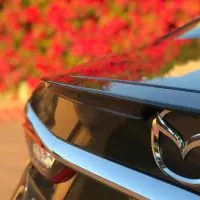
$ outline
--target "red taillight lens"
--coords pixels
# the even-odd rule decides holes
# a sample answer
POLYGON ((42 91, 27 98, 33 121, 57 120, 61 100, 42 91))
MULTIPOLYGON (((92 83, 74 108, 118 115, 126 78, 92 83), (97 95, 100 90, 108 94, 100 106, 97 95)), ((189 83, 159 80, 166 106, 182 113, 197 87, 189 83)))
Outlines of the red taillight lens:
POLYGON ((67 167, 63 169, 63 170, 53 177, 51 179, 54 183, 58 183, 63 182, 68 180, 75 175, 76 172, 71 169, 67 167))
POLYGON ((35 133, 32 129, 31 125, 27 122, 24 125, 28 147, 30 155, 33 165, 37 168, 40 173, 44 175, 47 179, 51 180, 54 183, 58 183, 69 180, 76 172, 57 161, 53 155, 45 148, 35 133))
POLYGON ((36 143, 33 142, 32 145, 32 153, 37 161, 45 168, 47 169, 51 169, 55 161, 55 159, 53 155, 52 155, 47 151, 40 145, 36 143))

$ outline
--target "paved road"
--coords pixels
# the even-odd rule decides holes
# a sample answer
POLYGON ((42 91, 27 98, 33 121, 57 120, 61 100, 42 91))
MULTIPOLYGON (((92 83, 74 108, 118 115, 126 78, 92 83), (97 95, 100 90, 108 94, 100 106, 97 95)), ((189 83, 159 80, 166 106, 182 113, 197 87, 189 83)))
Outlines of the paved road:
POLYGON ((1 124, 0 125, 0 133, 1 137, 0 144, 0 195, 1 199, 6 200, 10 198, 12 193, 20 178, 23 171, 25 165, 27 161, 28 155, 25 142, 23 131, 23 129, 19 121, 8 121, 1 124))

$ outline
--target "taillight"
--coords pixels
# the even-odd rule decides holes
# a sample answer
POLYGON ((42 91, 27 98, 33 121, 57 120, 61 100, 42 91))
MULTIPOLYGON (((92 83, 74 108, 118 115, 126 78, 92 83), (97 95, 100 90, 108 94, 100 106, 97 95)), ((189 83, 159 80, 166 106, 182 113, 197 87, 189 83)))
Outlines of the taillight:
POLYGON ((38 144, 33 142, 32 145, 32 151, 35 158, 44 168, 48 169, 52 168, 53 164, 54 164, 55 160, 54 156, 52 155, 38 144))
POLYGON ((71 178, 76 172, 69 168, 64 165, 56 160, 52 153, 47 150, 43 145, 39 139, 34 131, 33 131, 31 126, 27 120, 24 125, 24 131, 25 129, 26 136, 29 152, 33 165, 37 168, 40 173, 44 175, 47 179, 51 180, 54 183, 59 183, 67 180, 71 178))

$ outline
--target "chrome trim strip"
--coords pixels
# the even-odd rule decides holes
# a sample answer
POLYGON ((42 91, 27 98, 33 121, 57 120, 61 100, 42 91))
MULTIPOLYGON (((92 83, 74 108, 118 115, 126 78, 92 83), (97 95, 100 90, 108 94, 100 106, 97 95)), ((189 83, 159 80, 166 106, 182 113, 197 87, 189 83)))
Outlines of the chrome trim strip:
POLYGON ((64 164, 90 177, 108 185, 132 197, 140 199, 153 199, 157 200, 174 199, 180 199, 184 200, 189 199, 199 199, 198 195, 155 178, 149 176, 135 170, 125 167, 83 150, 57 138, 47 129, 39 119, 28 102, 26 109, 26 113, 27 117, 33 128, 36 132, 45 146, 49 149, 58 160, 64 164))

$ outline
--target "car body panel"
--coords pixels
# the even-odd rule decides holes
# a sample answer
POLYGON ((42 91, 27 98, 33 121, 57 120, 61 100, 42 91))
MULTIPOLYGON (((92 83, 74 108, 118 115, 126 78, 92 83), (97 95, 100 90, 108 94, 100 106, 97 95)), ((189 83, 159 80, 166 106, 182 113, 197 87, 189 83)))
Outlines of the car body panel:
MULTIPOLYGON (((169 47, 174 50, 176 47, 185 48, 192 37, 195 45, 199 45, 199 30, 187 35, 184 27, 177 31, 157 40, 147 47, 141 47, 132 52, 108 55, 75 67, 66 74, 52 77, 45 77, 33 93, 28 102, 25 110, 26 118, 24 126, 27 139, 39 144, 47 150, 64 166, 73 169, 78 173, 63 183, 52 183, 45 178, 42 170, 36 163, 34 154, 30 154, 31 162, 31 168, 34 172, 25 172, 25 177, 30 177, 27 179, 23 178, 20 185, 24 185, 24 198, 29 200, 30 196, 26 196, 26 186, 31 189, 35 196, 41 194, 36 191, 43 191, 39 199, 54 199, 56 194, 62 194, 62 199, 70 200, 89 199, 144 199, 199 199, 200 185, 188 185, 178 181, 162 172, 156 164, 152 151, 152 142, 151 138, 152 124, 157 115, 164 110, 172 111, 165 119, 186 141, 200 131, 199 117, 200 113, 200 101, 199 70, 180 77, 163 77, 162 70, 179 57, 177 53, 171 55, 171 51, 166 57, 166 51, 169 47), (40 177, 36 182, 35 177, 40 177), (180 30, 183 35, 180 37, 180 30), (39 184, 40 180, 44 185, 39 184), (33 177, 28 176, 32 173, 33 177)), ((176 173, 191 179, 200 177, 199 169, 200 165, 197 161, 199 156, 199 151, 196 147, 184 160, 181 156, 180 152, 170 139, 162 134, 160 143, 165 163, 176 173)), ((193 55, 189 54, 188 60, 193 59, 193 55)), ((30 152, 33 148, 28 144, 30 152)))

